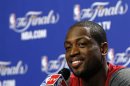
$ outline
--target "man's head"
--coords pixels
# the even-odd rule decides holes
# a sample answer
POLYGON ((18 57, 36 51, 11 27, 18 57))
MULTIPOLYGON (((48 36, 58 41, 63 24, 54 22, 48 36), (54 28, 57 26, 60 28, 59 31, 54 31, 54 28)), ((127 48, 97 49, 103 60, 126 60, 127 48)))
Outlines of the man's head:
POLYGON ((105 60, 105 56, 107 52, 108 47, 107 43, 106 34, 102 27, 99 25, 93 22, 89 21, 83 21, 79 22, 70 27, 70 28, 67 34, 64 45, 66 50, 66 58, 68 65, 75 75, 81 77, 89 77, 93 75, 97 72, 101 70, 106 62, 105 60), (87 76, 84 76, 85 75, 87 76))

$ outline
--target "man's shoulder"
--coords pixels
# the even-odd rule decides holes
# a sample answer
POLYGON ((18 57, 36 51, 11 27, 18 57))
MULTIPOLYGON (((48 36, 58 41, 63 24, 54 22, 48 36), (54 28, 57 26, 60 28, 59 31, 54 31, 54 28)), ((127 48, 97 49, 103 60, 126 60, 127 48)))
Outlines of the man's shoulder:
POLYGON ((123 68, 119 70, 112 75, 109 86, 130 86, 130 68, 123 68))
POLYGON ((70 76, 69 80, 70 78, 69 85, 70 86, 80 86, 79 83, 80 85, 80 81, 78 77, 77 77, 72 73, 71 74, 70 76))

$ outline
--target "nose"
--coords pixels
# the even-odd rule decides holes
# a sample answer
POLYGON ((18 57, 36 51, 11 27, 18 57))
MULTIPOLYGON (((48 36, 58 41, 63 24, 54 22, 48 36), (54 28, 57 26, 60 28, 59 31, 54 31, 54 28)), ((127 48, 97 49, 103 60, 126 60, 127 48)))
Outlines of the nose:
POLYGON ((79 54, 80 52, 79 53, 79 48, 77 46, 73 46, 70 53, 70 56, 73 57, 79 54))

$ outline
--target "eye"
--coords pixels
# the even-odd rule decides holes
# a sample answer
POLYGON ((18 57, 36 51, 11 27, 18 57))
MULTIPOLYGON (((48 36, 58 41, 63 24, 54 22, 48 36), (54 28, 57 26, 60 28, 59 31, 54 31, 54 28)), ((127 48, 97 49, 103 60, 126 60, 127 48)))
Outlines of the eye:
POLYGON ((79 44, 78 42, 78 46, 81 48, 83 48, 88 44, 84 42, 80 42, 79 44))
POLYGON ((71 44, 65 44, 65 50, 67 51, 71 49, 71 44))
POLYGON ((65 51, 67 51, 72 47, 68 46, 64 48, 67 50, 65 51))

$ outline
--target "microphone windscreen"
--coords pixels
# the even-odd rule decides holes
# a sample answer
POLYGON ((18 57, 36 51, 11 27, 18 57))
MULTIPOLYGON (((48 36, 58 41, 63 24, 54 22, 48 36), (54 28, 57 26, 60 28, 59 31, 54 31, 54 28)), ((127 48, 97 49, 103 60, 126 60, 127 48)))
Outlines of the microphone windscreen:
POLYGON ((66 68, 64 68, 58 72, 58 74, 62 74, 62 75, 66 81, 69 77, 70 75, 70 70, 66 68))

